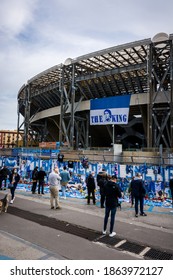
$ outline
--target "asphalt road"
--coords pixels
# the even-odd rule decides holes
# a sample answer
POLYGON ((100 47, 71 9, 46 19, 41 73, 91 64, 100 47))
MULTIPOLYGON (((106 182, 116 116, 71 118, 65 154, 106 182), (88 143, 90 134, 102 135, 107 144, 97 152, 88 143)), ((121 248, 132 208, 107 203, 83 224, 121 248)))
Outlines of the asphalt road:
MULTIPOLYGON (((99 207, 99 203, 96 205, 87 205, 85 200, 67 198, 67 200, 61 200, 62 210, 50 210, 49 199, 49 195, 42 196, 27 194, 20 191, 16 193, 16 198, 14 204, 9 206, 8 213, 4 213, 0 214, 0 259, 31 260, 60 260, 62 259, 69 260, 144 260, 144 255, 138 252, 119 249, 115 244, 111 244, 112 240, 109 243, 108 236, 105 243, 101 232, 103 224, 104 210, 99 207), (88 233, 90 229, 97 235, 100 235, 98 239, 90 240, 78 233, 81 226, 88 233), (58 229, 64 221, 67 228, 71 226, 72 232, 58 229), (45 224, 48 219, 57 225, 57 228, 53 226, 48 226, 45 224), (26 212, 24 218, 17 214, 16 209, 26 212), (38 216, 32 220, 32 213, 38 216)), ((131 209, 127 203, 123 203, 121 211, 117 210, 115 226, 117 234, 116 238, 120 238, 120 242, 128 241, 126 244, 132 245, 137 244, 146 248, 152 248, 173 255, 173 214, 172 209, 162 209, 158 207, 146 207, 147 217, 134 218, 134 209, 131 209)), ((6 192, 0 192, 0 199, 4 194, 6 192)))

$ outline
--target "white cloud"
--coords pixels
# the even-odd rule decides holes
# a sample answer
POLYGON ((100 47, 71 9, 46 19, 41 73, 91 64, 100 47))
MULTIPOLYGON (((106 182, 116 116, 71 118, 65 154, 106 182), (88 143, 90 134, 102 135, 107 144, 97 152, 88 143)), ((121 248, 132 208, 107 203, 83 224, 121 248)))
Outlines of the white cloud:
POLYGON ((34 13, 34 8, 38 1, 32 0, 12 0, 14 1, 8 0, 1 0, 0 19, 0 31, 6 35, 7 36, 12 37, 17 35, 21 32, 25 30, 30 23, 32 22, 34 13))

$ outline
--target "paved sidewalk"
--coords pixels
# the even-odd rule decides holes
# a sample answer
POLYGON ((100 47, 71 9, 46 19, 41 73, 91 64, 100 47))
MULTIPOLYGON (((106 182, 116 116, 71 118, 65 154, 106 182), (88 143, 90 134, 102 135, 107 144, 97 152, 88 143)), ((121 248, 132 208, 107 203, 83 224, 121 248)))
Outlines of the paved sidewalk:
POLYGON ((0 240, 1 245, 3 242, 3 246, 0 246, 1 247, 0 254, 0 260, 13 260, 18 259, 19 254, 21 259, 27 259, 48 260, 63 260, 64 258, 57 254, 52 254, 52 252, 34 244, 25 240, 14 235, 0 230, 0 240))
MULTIPOLYGON (((121 210, 117 208, 116 221, 117 221, 136 224, 147 227, 151 227, 166 231, 173 233, 173 208, 166 208, 154 206, 149 206, 145 205, 144 210, 148 217, 140 217, 136 218, 134 214, 135 214, 134 208, 130 208, 130 203, 126 202, 122 202, 122 206, 121 210)), ((104 216, 104 209, 100 209, 100 202, 96 200, 96 205, 91 205, 93 204, 87 205, 86 199, 73 198, 67 197, 66 200, 60 197, 60 201, 62 208, 69 209, 73 210, 82 214, 88 214, 93 216, 103 218, 104 216)), ((42 203, 48 205, 48 209, 50 204, 49 201, 50 194, 40 195, 36 194, 34 195, 28 192, 18 190, 16 193, 18 197, 22 197, 30 201, 34 201, 38 203, 42 203)), ((81 214, 81 221, 83 220, 81 214)))

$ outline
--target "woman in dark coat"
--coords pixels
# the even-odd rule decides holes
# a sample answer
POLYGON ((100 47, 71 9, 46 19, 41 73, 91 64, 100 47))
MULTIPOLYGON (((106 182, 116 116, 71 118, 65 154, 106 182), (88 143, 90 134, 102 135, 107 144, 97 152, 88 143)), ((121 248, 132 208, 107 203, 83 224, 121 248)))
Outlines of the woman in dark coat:
POLYGON ((12 187, 10 188, 11 194, 11 199, 10 203, 13 204, 15 198, 14 194, 15 196, 15 192, 18 182, 20 181, 20 177, 18 173, 17 174, 17 169, 15 168, 14 167, 10 175, 9 176, 9 181, 11 185, 12 183, 12 187))

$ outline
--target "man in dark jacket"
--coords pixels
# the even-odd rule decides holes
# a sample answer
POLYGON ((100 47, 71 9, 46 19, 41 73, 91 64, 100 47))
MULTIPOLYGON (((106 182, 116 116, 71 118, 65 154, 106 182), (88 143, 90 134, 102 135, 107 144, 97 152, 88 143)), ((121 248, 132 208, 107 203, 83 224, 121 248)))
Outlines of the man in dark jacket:
POLYGON ((44 194, 44 180, 47 175, 45 171, 44 171, 42 167, 41 167, 37 174, 37 178, 39 183, 38 186, 38 194, 40 194, 40 188, 41 190, 41 194, 44 194))
POLYGON ((38 167, 36 166, 33 171, 32 174, 32 190, 31 188, 32 194, 35 194, 36 189, 37 185, 38 177, 38 167))
POLYGON ((169 184, 170 192, 171 190, 172 203, 173 205, 173 178, 171 178, 169 184))
POLYGON ((134 179, 131 183, 131 191, 133 198, 134 196, 135 202, 135 217, 138 217, 138 205, 140 201, 140 215, 143 216, 147 216, 146 213, 145 214, 143 210, 144 204, 144 197, 146 193, 143 180, 142 179, 140 174, 138 173, 137 173, 134 179))
POLYGON ((99 186, 100 192, 100 206, 101 208, 105 208, 104 206, 105 202, 105 198, 104 187, 105 183, 107 183, 107 174, 105 170, 103 168, 102 171, 100 171, 97 175, 97 185, 99 186))
POLYGON ((117 178, 114 174, 106 184, 104 188, 105 198, 106 199, 105 206, 106 204, 105 212, 104 223, 103 234, 106 234, 107 225, 110 212, 111 212, 110 228, 110 232, 109 236, 112 237, 116 235, 115 231, 114 233, 113 231, 115 218, 117 203, 118 205, 118 198, 122 197, 121 196, 121 192, 116 182, 117 182, 117 178))
POLYGON ((7 178, 10 173, 7 167, 5 165, 0 171, 0 190, 2 190, 2 183, 4 180, 4 189, 6 189, 7 178))
POLYGON ((95 203, 95 182, 94 177, 92 172, 91 175, 90 173, 86 180, 86 182, 88 193, 88 197, 87 202, 89 206, 90 203, 90 196, 92 193, 93 203, 94 205, 95 203))

